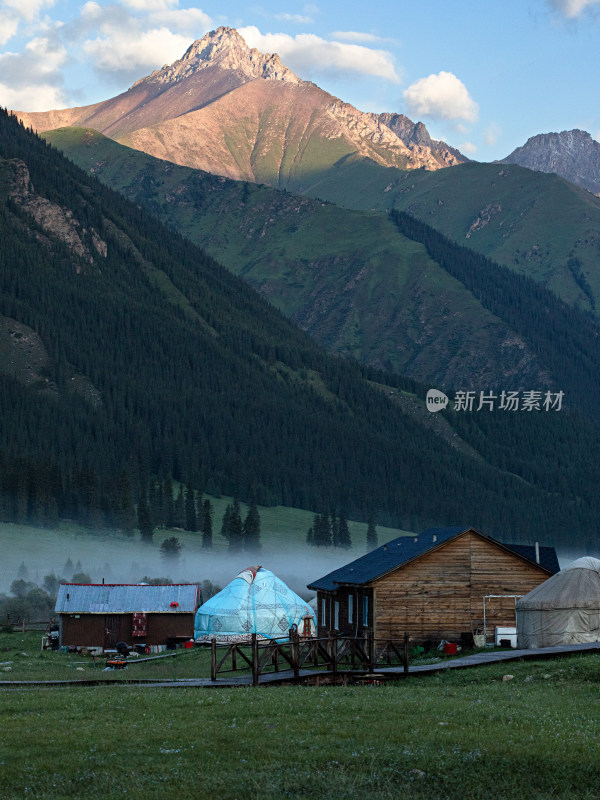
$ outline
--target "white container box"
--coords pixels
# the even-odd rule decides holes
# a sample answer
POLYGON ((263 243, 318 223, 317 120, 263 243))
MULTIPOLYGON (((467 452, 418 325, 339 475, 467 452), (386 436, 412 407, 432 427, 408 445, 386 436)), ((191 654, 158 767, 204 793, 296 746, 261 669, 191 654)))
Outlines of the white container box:
POLYGON ((513 649, 517 647, 517 631, 516 627, 500 626, 495 626, 495 645, 500 647, 501 640, 510 641, 510 645, 513 649))

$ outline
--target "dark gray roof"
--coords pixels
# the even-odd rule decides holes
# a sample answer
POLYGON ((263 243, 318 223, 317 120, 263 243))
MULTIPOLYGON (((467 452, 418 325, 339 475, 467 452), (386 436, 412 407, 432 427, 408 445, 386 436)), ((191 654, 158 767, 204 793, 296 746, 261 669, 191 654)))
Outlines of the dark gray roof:
MULTIPOLYGON (((308 588, 314 590, 334 591, 341 584, 364 585, 405 564, 465 532, 475 529, 464 527, 454 527, 432 528, 416 536, 403 536, 396 538, 350 563, 309 584, 308 588)), ((539 547, 540 566, 552 574, 560 570, 554 547, 539 547)), ((480 535, 530 561, 536 562, 534 545, 520 545, 504 544, 476 531, 480 535)))
POLYGON ((184 613, 194 613, 197 607, 198 588, 197 584, 152 585, 70 584, 60 584, 55 610, 56 613, 121 613, 144 612, 152 613, 161 612, 184 613))

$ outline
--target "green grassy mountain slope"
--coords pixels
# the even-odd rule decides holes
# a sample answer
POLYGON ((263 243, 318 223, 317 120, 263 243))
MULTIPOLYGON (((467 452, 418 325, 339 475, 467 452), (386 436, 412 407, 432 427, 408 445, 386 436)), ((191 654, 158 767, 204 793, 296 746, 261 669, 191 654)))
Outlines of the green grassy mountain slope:
POLYGON ((523 339, 497 315, 484 308, 468 290, 429 256, 423 246, 399 234, 395 225, 382 213, 349 211, 336 206, 250 184, 235 182, 164 162, 118 144, 96 132, 84 129, 64 128, 44 136, 83 167, 154 214, 202 247, 250 284, 330 351, 444 387, 483 383, 496 386, 508 379, 530 385, 548 381, 547 371, 523 339))
POLYGON ((382 210, 394 208, 408 212, 452 239, 521 274, 530 276, 568 303, 598 315, 600 307, 600 272, 598 258, 600 243, 600 199, 554 174, 545 174, 514 165, 470 163, 430 172, 422 170, 402 171, 355 159, 347 159, 337 164, 309 188, 307 195, 325 199, 348 208, 382 210))
POLYGON ((378 508, 382 521, 413 530, 430 523, 470 523, 503 538, 573 539, 573 530, 582 541, 597 528, 597 507, 591 500, 598 478, 594 456, 598 430, 564 414, 514 415, 464 426, 464 439, 479 439, 478 458, 454 447, 395 401, 398 393, 422 394, 422 390, 402 378, 379 375, 327 355, 245 285, 194 246, 77 168, 5 115, 0 115, 0 315, 36 332, 49 355, 45 371, 55 390, 49 397, 43 385, 25 385, 0 362, 0 414, 12 423, 0 429, 2 502, 27 518, 54 501, 62 513, 81 518, 93 512, 117 513, 129 486, 136 490, 150 476, 171 477, 207 490, 210 485, 245 499, 253 492, 259 501, 308 508, 343 507, 356 518, 378 508), (568 458, 559 486, 547 458, 535 462, 541 443, 568 458), (517 455, 501 450, 509 433, 533 447, 517 455), (79 375, 94 389, 93 398, 74 390, 79 375), (491 456, 480 456, 484 443, 491 456))

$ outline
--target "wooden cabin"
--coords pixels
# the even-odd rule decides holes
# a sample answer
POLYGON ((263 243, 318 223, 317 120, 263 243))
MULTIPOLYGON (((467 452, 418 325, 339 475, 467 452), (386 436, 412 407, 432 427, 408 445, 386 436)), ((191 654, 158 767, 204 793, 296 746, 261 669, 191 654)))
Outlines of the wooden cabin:
POLYGON ((485 631, 491 642, 496 626, 515 627, 515 601, 560 570, 554 547, 504 544, 471 528, 432 528, 414 537, 399 537, 308 585, 317 593, 319 636, 326 637, 334 635, 384 639, 402 639, 406 631, 415 642, 468 639, 485 631))
POLYGON ((124 642, 130 646, 143 645, 149 648, 162 645, 167 646, 193 638, 195 613, 200 603, 200 590, 197 584, 152 585, 94 584, 60 584, 55 610, 59 618, 59 646, 84 647, 99 651, 114 649, 117 642, 124 642))

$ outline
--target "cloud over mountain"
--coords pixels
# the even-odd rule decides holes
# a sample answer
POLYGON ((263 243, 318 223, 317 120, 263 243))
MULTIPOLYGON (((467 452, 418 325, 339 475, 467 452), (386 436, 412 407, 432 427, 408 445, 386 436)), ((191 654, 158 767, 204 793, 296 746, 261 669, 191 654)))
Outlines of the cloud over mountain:
POLYGON ((397 71, 392 54, 387 51, 346 42, 330 41, 313 34, 299 34, 295 37, 282 33, 263 33, 255 26, 248 26, 237 29, 250 46, 266 52, 277 52, 285 63, 295 72, 305 79, 309 79, 313 76, 326 73, 352 73, 379 77, 394 83, 400 83, 401 78, 397 71))
POLYGON ((432 74, 415 82, 404 91, 403 96, 410 114, 418 117, 425 116, 435 119, 454 121, 476 122, 478 118, 478 105, 470 96, 466 87, 452 72, 441 71, 436 74, 432 74))

